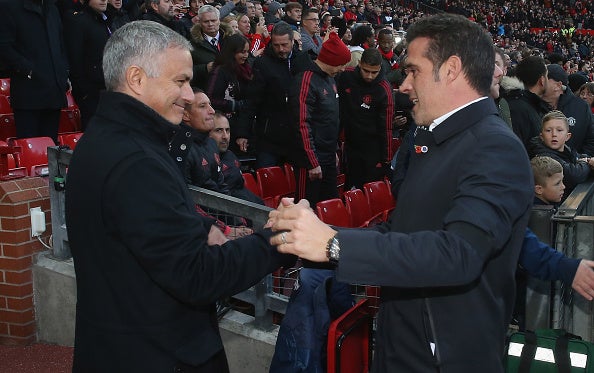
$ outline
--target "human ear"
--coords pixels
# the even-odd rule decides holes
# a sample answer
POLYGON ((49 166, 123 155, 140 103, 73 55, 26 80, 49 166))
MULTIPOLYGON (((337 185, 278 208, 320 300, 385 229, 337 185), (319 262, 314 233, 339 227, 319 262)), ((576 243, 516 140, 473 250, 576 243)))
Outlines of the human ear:
POLYGON ((125 73, 125 77, 127 85, 135 94, 139 95, 141 94, 145 84, 146 76, 143 69, 135 65, 131 65, 133 66, 128 67, 125 73))

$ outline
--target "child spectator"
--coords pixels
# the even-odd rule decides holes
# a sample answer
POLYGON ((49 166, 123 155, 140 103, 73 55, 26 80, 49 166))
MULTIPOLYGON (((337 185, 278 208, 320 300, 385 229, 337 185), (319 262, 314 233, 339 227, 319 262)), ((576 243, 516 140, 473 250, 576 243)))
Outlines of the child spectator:
POLYGON ((553 158, 546 156, 539 156, 532 158, 531 163, 534 178, 535 188, 535 192, 534 205, 552 205, 557 206, 562 200, 565 188, 563 181, 563 169, 561 164, 553 158))
POLYGON ((528 151, 531 158, 537 156, 548 156, 558 161, 562 165, 564 175, 563 182, 566 187, 566 197, 570 193, 576 185, 586 180, 590 174, 590 167, 587 156, 579 155, 566 144, 567 140, 571 137, 568 121, 564 114, 559 111, 555 110, 548 113, 543 117, 540 135, 533 137, 529 145, 528 151))

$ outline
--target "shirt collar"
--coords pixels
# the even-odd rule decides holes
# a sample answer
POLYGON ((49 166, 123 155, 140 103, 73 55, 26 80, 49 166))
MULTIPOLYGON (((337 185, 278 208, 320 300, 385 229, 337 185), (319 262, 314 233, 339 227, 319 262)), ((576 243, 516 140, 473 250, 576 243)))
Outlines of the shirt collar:
POLYGON ((439 117, 434 120, 428 128, 428 131, 432 132, 434 128, 435 128, 440 124, 450 117, 452 115, 468 106, 472 104, 480 101, 487 98, 488 97, 484 96, 479 98, 465 104, 439 117))

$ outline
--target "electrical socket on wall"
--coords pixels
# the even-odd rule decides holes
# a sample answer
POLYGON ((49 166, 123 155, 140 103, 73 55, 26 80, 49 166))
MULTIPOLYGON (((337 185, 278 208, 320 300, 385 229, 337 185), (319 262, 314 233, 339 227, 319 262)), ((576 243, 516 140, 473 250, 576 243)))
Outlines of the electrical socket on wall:
POLYGON ((35 207, 30 209, 31 221, 31 233, 32 237, 36 237, 44 233, 46 229, 45 214, 40 207, 35 207))

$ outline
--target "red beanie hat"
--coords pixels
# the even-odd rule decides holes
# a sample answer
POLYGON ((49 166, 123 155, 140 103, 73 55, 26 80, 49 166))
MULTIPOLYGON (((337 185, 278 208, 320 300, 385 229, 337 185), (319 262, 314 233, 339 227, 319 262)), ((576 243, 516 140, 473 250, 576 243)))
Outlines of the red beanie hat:
POLYGON ((347 64, 351 59, 351 54, 349 50, 342 40, 338 36, 335 32, 332 32, 327 40, 323 43, 319 54, 317 59, 321 62, 331 66, 339 66, 347 64))

